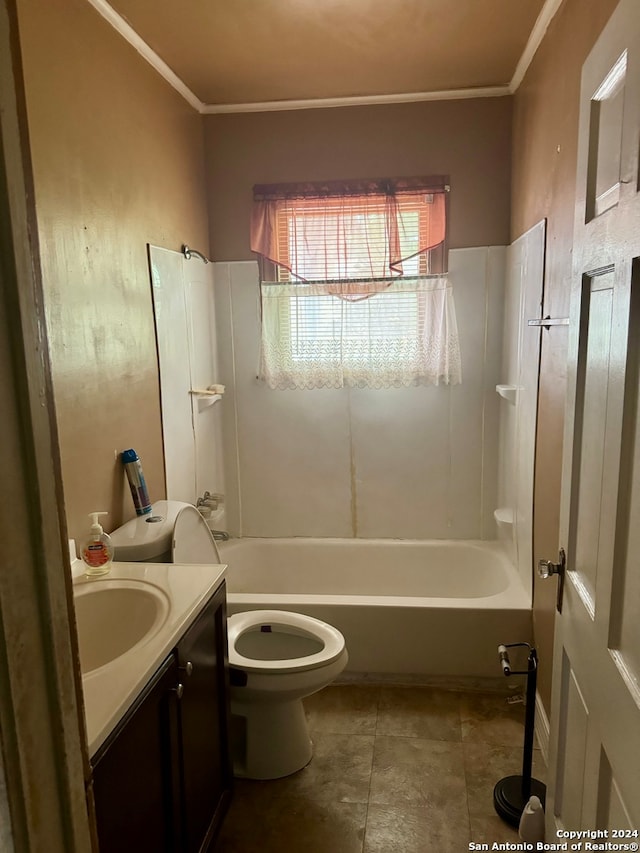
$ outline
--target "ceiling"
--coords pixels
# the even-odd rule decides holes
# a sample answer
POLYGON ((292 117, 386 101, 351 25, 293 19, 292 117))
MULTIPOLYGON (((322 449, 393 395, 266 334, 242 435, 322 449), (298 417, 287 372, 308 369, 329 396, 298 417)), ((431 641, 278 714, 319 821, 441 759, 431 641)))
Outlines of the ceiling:
POLYGON ((90 0, 126 37, 140 38, 181 81, 205 113, 268 103, 334 99, 403 99, 410 94, 465 92, 470 89, 496 89, 490 94, 505 94, 525 56, 532 53, 532 42, 550 3, 557 9, 557 0, 449 0, 185 0, 108 0, 90 0))

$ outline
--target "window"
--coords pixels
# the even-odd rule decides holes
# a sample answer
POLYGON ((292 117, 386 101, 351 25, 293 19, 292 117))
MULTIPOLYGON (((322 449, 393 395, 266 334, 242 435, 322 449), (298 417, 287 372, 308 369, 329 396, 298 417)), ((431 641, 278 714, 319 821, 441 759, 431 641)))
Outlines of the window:
POLYGON ((271 388, 386 387, 460 382, 460 361, 452 293, 446 273, 446 189, 443 179, 401 179, 391 182, 343 182, 321 185, 280 185, 255 187, 251 245, 261 260, 262 333, 261 376, 271 388))

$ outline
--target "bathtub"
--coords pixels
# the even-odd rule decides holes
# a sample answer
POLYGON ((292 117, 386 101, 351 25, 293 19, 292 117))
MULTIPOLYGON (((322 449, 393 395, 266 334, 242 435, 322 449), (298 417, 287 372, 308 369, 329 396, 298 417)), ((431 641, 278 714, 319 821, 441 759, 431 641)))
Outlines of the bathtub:
POLYGON ((349 652, 348 677, 378 680, 402 676, 411 681, 459 681, 497 679, 501 674, 496 648, 498 644, 532 640, 531 602, 517 572, 498 542, 290 538, 286 539, 246 538, 220 543, 220 559, 229 566, 227 580, 229 614, 252 609, 284 609, 305 613, 334 625, 344 634, 349 652))

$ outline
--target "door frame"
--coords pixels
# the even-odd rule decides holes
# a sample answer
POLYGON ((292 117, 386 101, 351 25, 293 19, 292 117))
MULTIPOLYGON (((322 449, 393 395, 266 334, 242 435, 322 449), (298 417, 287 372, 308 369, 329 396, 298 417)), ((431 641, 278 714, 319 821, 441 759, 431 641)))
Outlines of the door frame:
POLYGON ((55 853, 85 853, 96 848, 89 825, 90 771, 83 714, 81 683, 61 477, 45 319, 19 39, 16 0, 0 1, 0 412, 0 500, 5 510, 0 516, 0 731, 7 801, 0 802, 0 838, 4 850, 55 853))

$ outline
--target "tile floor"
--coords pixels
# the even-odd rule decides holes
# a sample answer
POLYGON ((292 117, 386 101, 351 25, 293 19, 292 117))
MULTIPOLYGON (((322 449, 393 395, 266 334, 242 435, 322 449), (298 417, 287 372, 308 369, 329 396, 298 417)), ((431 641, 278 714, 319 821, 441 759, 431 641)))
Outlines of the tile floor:
MULTIPOLYGON (((469 842, 518 841, 517 833, 495 815, 492 797, 494 784, 504 776, 521 773, 524 705, 508 705, 504 696, 480 693, 463 693, 424 687, 398 687, 359 685, 332 685, 304 701, 314 747, 314 757, 307 767, 288 778, 264 782, 237 780, 234 798, 214 853, 380 853, 461 853, 469 850, 469 842)), ((538 749, 534 754, 534 776, 545 782, 545 768, 538 749)))

